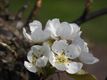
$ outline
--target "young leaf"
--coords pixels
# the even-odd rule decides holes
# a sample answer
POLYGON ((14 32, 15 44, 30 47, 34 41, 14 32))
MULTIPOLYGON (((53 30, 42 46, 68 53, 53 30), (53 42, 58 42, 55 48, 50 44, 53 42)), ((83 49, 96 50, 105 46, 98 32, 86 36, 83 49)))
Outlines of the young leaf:
POLYGON ((74 78, 76 80, 96 80, 95 76, 92 75, 88 73, 86 74, 81 75, 75 74, 69 74, 71 78, 74 78))

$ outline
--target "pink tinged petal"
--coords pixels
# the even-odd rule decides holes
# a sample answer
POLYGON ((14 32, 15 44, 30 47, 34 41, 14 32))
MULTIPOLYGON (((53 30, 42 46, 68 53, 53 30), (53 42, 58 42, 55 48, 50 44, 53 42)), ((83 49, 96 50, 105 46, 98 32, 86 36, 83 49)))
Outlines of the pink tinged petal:
POLYGON ((36 65, 38 67, 45 67, 48 61, 48 59, 44 56, 42 57, 38 59, 37 58, 36 65))
POLYGON ((62 54, 65 50, 67 46, 67 41, 65 40, 58 40, 60 41, 55 41, 52 46, 53 53, 54 52, 57 54, 62 54))
POLYGON ((83 63, 88 64, 93 64, 98 62, 99 60, 99 59, 93 56, 93 54, 85 52, 81 53, 81 54, 79 58, 83 63))
POLYGON ((75 74, 76 73, 80 70, 81 70, 81 69, 83 65, 84 64, 77 62, 79 63, 75 62, 72 62, 66 65, 66 69, 67 67, 66 71, 71 74, 75 74))
POLYGON ((71 59, 75 59, 75 58, 79 57, 79 56, 81 52, 81 50, 79 46, 78 45, 74 45, 72 44, 68 46, 65 52, 65 55, 71 59))
POLYGON ((62 22, 61 25, 57 30, 57 35, 59 36, 63 39, 69 39, 67 40, 71 39, 72 36, 71 35, 73 31, 72 27, 70 27, 69 23, 65 22, 62 22))
POLYGON ((42 24, 38 21, 37 20, 33 21, 33 22, 29 24, 31 32, 32 33, 37 29, 42 29, 42 24))
POLYGON ((27 40, 32 41, 31 37, 32 36, 27 33, 25 28, 23 28, 23 34, 24 36, 27 40))
POLYGON ((36 73, 37 72, 37 68, 32 64, 26 61, 25 60, 24 65, 30 72, 36 73))

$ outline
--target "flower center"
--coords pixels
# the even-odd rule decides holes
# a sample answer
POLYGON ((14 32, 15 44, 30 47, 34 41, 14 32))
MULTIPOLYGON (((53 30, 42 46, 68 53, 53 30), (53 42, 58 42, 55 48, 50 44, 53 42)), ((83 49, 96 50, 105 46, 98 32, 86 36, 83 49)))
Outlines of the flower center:
POLYGON ((64 63, 62 64, 68 63, 69 59, 68 61, 68 57, 67 57, 62 53, 63 54, 56 55, 56 62, 59 63, 64 63))
POLYGON ((33 53, 32 58, 32 64, 35 64, 37 59, 37 58, 33 53))

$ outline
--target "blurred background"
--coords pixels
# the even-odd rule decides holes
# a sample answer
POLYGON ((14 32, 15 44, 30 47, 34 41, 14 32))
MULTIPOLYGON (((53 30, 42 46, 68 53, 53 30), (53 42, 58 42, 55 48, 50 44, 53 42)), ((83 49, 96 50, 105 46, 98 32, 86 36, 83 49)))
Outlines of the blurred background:
MULTIPOLYGON (((88 21, 81 24, 81 30, 83 31, 82 36, 89 45, 88 46, 90 47, 90 51, 94 54, 94 56, 98 57, 100 60, 100 62, 93 65, 86 65, 86 68, 88 71, 96 76, 98 80, 105 80, 105 79, 107 76, 107 15, 104 15, 100 16, 88 21)), ((84 10, 84 4, 85 0, 43 0, 42 3, 41 7, 36 16, 32 18, 35 19, 40 20, 43 24, 45 27, 45 24, 49 19, 58 18, 62 21, 64 21, 71 22, 75 20, 81 16, 84 10)), ((10 15, 11 13, 11 18, 12 20, 13 16, 17 14, 18 10, 20 10, 20 9, 27 0, 7 0, 9 4, 8 7, 8 11, 10 15)), ((107 7, 107 0, 93 0, 92 4, 91 5, 90 12, 91 12, 102 9, 103 8, 107 7)), ((21 18, 23 22, 26 22, 27 18, 28 20, 29 14, 30 14, 32 10, 34 5, 35 5, 35 0, 28 0, 29 4, 28 7, 24 12, 22 17, 21 18)), ((3 26, 2 25, 3 21, 5 22, 7 21, 2 20, 1 19, 3 18, 0 18, 0 30, 3 26)), ((0 7, 1 7, 5 4, 1 2, 4 0, 0 0, 0 7)), ((1 30, 0 31, 0 35, 3 35, 2 30, 1 30)), ((2 13, 4 11, 1 9, 0 13, 2 13)), ((0 71, 0 76, 2 73, 2 71, 0 71)), ((10 20, 8 23, 12 23, 10 20)), ((6 80, 1 78, 0 80, 6 80)), ((1 40, 0 41, 4 41, 3 42, 5 41, 1 40)), ((1 47, 0 49, 1 51, 1 47)), ((1 67, 0 69, 2 69, 1 67)))
MULTIPOLYGON (((41 9, 40 10, 36 19, 40 20, 44 25, 48 19, 58 18, 62 21, 66 21, 70 22, 74 20, 79 17, 82 13, 84 8, 84 0, 78 0, 80 1, 74 0, 43 0, 41 9)), ((85 38, 90 38, 88 39, 92 41, 91 42, 104 44, 107 43, 107 31, 106 33, 107 27, 107 15, 105 15, 100 17, 99 17, 83 24, 81 26, 82 30, 84 34, 85 38)), ((10 0, 9 10, 13 15, 17 13, 18 10, 22 7, 24 2, 26 1, 24 0, 10 0)), ((99 0, 93 0, 93 2, 91 6, 91 11, 93 11, 101 9, 107 7, 107 0, 97 1, 99 0)), ((24 19, 25 21, 28 16, 35 3, 35 0, 31 0, 29 4, 28 10, 27 8, 24 13, 23 19, 24 19)))

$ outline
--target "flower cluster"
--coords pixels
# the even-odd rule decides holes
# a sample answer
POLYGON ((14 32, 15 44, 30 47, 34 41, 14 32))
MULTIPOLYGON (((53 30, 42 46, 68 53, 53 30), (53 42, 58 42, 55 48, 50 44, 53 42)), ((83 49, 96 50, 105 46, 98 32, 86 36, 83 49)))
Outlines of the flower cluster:
POLYGON ((23 33, 26 39, 30 41, 30 42, 37 43, 42 43, 42 45, 36 45, 32 46, 30 51, 28 52, 27 57, 28 61, 26 61, 24 62, 24 66, 30 71, 35 73, 36 72, 43 67, 45 67, 46 66, 48 62, 54 67, 58 70, 63 71, 65 71, 71 74, 74 74, 81 70, 83 66, 83 63, 88 64, 93 64, 99 61, 96 57, 94 57, 92 53, 90 53, 86 42, 80 37, 82 32, 80 31, 80 27, 76 24, 74 23, 60 22, 59 19, 51 19, 53 20, 48 20, 48 21, 44 29, 42 28, 42 24, 38 21, 36 20, 29 24, 30 28, 31 34, 28 34, 26 31, 26 29, 23 29, 23 33))

